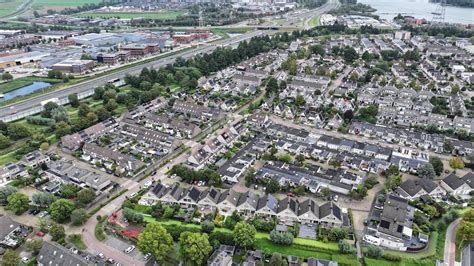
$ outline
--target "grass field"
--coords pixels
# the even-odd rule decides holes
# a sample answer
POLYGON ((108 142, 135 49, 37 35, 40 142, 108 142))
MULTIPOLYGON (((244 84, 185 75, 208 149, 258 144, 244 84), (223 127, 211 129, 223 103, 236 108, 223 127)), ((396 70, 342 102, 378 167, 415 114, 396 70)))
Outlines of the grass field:
POLYGON ((74 7, 81 6, 85 4, 95 4, 103 2, 100 0, 73 0, 75 1, 69 0, 70 1, 64 0, 34 0, 34 4, 35 6, 50 7, 64 7, 62 8, 70 7, 74 7))
POLYGON ((186 12, 180 11, 163 11, 161 12, 85 12, 78 15, 78 16, 83 17, 87 17, 110 18, 117 18, 124 19, 141 18, 161 20, 174 20, 179 16, 184 14, 186 12))
POLYGON ((22 2, 22 0, 0 0, 0 17, 4 17, 14 12, 17 8, 22 2))
MULTIPOLYGON (((257 232, 255 247, 260 250, 272 252, 278 252, 285 256, 288 255, 295 255, 304 258, 315 257, 324 259, 337 261, 346 265, 359 265, 355 255, 344 255, 338 254, 339 251, 337 243, 325 243, 320 241, 298 238, 294 239, 293 245, 289 246, 283 246, 274 244, 270 240, 269 234, 264 232, 257 232)), ((179 221, 174 220, 158 221, 154 218, 150 216, 145 216, 144 220, 148 223, 153 222, 158 222, 163 225, 176 225, 185 226, 191 228, 200 228, 200 225, 194 224, 185 224, 179 221)), ((232 231, 226 228, 220 228, 216 227, 214 230, 219 232, 232 233, 232 231)))
POLYGON ((320 21, 320 16, 316 16, 312 18, 311 18, 308 24, 309 24, 310 27, 315 27, 319 25, 320 21))

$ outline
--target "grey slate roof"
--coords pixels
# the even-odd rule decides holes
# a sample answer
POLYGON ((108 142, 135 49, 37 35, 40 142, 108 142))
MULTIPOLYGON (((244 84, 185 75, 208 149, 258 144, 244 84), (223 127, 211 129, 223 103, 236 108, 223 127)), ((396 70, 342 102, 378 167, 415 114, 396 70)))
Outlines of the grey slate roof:
POLYGON ((72 253, 66 248, 58 244, 46 241, 45 241, 37 257, 37 261, 39 265, 58 266, 79 266, 94 265, 89 263, 81 257, 77 255, 72 253))

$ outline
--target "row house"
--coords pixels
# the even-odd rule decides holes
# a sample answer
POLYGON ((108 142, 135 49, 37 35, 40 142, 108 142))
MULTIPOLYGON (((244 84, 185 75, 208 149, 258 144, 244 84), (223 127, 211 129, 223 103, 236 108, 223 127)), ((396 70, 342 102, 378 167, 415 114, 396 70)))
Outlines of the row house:
POLYGON ((325 227, 342 226, 343 223, 345 210, 342 209, 333 202, 328 202, 319 206, 314 200, 310 199, 302 201, 297 198, 287 197, 279 200, 270 194, 261 197, 250 191, 243 193, 239 193, 232 189, 226 190, 222 190, 212 187, 201 190, 193 186, 189 188, 183 188, 176 184, 170 187, 164 185, 159 183, 151 190, 143 195, 139 201, 140 205, 151 206, 160 202, 164 204, 175 205, 179 205, 186 208, 193 207, 208 209, 212 211, 217 210, 225 216, 230 216, 234 211, 249 218, 257 216, 268 218, 276 217, 281 222, 287 224, 292 224, 296 222, 307 224, 319 224, 325 227))
POLYGON ((453 195, 465 196, 470 195, 470 192, 474 191, 474 173, 470 172, 464 175, 465 176, 460 177, 453 173, 452 173, 443 179, 440 184, 447 192, 453 195))
POLYGON ((74 151, 78 149, 86 142, 93 142, 99 137, 112 131, 119 125, 113 118, 106 120, 76 133, 75 133, 61 137, 60 143, 61 147, 62 147, 70 151, 74 151))
POLYGON ((133 173, 143 168, 145 165, 144 163, 131 156, 126 154, 122 154, 121 152, 104 148, 92 143, 85 143, 82 150, 83 151, 82 160, 93 162, 91 163, 102 162, 105 167, 111 170, 115 164, 120 167, 125 171, 129 172, 129 174, 133 173))
POLYGON ((204 106, 198 105, 196 103, 189 101, 176 100, 172 108, 172 112, 179 114, 183 114, 189 117, 197 119, 200 121, 210 121, 208 120, 214 121, 219 120, 223 116, 218 109, 215 109, 204 106))
POLYGON ((435 199, 440 199, 447 193, 444 189, 433 181, 429 179, 425 178, 421 178, 416 180, 408 180, 404 182, 396 189, 396 193, 401 197, 405 199, 411 200, 415 200, 423 196, 427 195, 435 199))

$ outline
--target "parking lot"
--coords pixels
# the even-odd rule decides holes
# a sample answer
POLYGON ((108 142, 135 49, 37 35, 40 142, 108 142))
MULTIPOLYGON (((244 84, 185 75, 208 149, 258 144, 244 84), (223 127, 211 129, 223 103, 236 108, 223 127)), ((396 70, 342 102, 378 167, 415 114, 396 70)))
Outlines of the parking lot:
MULTIPOLYGON (((124 253, 124 249, 125 250, 132 245, 132 244, 125 241, 121 239, 113 237, 108 237, 105 241, 106 244, 111 247, 118 250, 116 251, 124 253)), ((128 254, 130 256, 139 261, 145 262, 144 255, 137 249, 139 248, 135 248, 133 251, 128 254)))

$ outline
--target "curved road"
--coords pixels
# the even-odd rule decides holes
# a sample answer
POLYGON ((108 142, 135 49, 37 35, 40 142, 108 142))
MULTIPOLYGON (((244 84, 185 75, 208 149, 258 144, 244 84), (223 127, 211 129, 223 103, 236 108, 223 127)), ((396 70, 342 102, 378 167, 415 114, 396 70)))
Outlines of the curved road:
POLYGON ((444 248, 444 265, 447 266, 454 266, 455 264, 455 255, 456 247, 455 243, 456 235, 456 230, 458 226, 462 219, 458 217, 458 219, 452 222, 448 227, 446 231, 445 245, 444 248))

